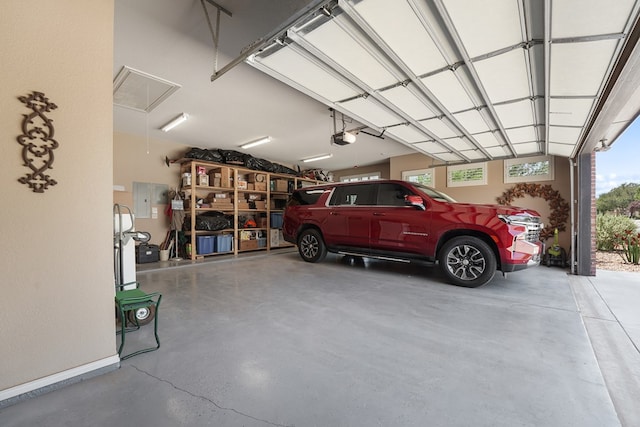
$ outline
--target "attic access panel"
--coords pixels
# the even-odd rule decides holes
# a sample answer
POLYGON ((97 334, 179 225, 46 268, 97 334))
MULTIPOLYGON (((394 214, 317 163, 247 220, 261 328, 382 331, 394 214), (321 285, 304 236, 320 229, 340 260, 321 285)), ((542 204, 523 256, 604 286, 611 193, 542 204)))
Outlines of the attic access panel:
POLYGON ((114 104, 120 106, 148 113, 154 109, 162 102, 181 87, 180 85, 138 70, 131 68, 127 66, 123 66, 114 79, 113 100, 114 104))
POLYGON ((640 0, 624 0, 610 2, 567 0, 557 2, 487 0, 479 3, 462 0, 408 0, 396 3, 383 0, 316 0, 282 26, 246 49, 242 56, 212 76, 212 81, 242 60, 299 90, 404 144, 445 163, 467 162, 543 154, 575 157, 586 137, 586 128, 594 121, 606 84, 612 75, 627 38, 637 20, 640 0))

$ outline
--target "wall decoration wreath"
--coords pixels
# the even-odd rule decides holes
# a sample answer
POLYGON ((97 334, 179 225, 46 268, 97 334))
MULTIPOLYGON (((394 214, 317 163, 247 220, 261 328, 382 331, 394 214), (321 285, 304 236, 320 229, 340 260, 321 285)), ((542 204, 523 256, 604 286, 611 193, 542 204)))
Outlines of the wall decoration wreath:
POLYGON ((497 202, 502 205, 511 205, 514 199, 520 198, 526 195, 533 197, 540 197, 549 203, 551 210, 549 221, 542 230, 540 236, 540 240, 543 241, 553 236, 556 227, 559 231, 565 231, 570 210, 570 206, 563 198, 558 191, 553 189, 551 185, 531 184, 523 183, 506 190, 501 196, 497 198, 497 202))

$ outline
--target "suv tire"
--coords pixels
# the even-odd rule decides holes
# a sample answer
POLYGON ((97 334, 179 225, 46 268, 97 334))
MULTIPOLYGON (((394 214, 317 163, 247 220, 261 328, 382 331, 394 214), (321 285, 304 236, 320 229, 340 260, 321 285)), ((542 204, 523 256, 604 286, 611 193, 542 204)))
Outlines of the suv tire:
POLYGON ((313 228, 309 228, 303 231, 302 231, 298 238, 298 250, 301 257, 305 262, 316 263, 321 261, 326 257, 327 249, 323 239, 319 231, 313 228))
POLYGON ((489 282, 495 274, 497 264, 495 254, 488 244, 476 237, 468 236, 460 236, 447 241, 440 250, 439 259, 439 264, 442 271, 450 281, 459 286, 473 288, 481 286, 489 282))

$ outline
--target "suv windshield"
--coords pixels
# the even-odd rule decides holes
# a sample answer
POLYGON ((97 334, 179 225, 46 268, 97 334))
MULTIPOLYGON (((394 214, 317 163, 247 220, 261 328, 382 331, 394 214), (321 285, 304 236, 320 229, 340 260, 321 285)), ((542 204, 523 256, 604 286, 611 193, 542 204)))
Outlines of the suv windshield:
POLYGON ((431 198, 437 201, 443 202, 447 202, 456 203, 456 200, 455 200, 446 194, 438 191, 430 187, 425 186, 419 183, 411 182, 412 185, 427 195, 431 198))

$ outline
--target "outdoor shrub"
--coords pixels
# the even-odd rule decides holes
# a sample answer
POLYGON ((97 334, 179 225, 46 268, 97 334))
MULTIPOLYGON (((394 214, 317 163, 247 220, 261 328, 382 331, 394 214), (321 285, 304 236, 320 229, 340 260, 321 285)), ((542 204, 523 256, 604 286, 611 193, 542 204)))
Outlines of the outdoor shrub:
POLYGON ((621 216, 606 214, 597 214, 596 219, 596 244, 597 250, 608 251, 613 251, 620 242, 619 236, 627 235, 627 231, 632 232, 636 230, 635 222, 626 216, 621 216))
POLYGON ((619 243, 623 250, 623 255, 625 259, 628 263, 640 264, 640 233, 636 233, 628 229, 623 235, 616 235, 619 243))

